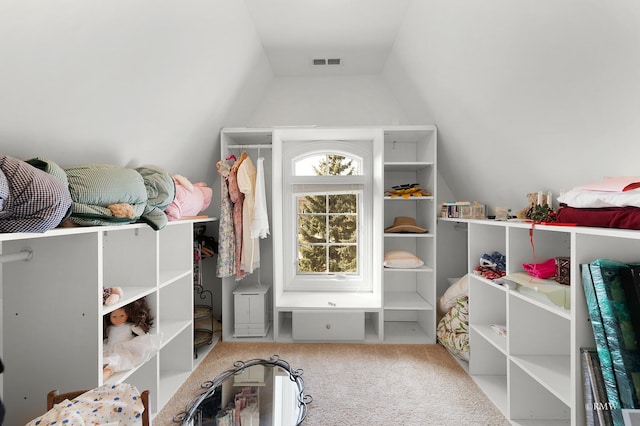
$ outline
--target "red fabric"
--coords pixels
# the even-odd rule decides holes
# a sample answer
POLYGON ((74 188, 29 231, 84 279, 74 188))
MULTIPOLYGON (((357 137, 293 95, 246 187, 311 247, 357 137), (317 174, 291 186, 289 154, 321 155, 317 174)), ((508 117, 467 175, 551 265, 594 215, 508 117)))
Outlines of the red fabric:
POLYGON ((558 210, 557 222, 562 223, 574 223, 579 226, 628 229, 640 230, 640 208, 628 206, 624 207, 590 208, 575 208, 567 206, 563 206, 558 210))

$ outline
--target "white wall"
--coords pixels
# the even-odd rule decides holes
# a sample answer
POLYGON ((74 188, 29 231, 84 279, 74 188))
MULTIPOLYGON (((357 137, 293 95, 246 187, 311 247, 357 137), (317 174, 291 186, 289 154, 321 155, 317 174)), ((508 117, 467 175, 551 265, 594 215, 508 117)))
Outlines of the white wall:
MULTIPOLYGON (((249 120, 248 127, 259 127, 305 125, 331 126, 388 125, 407 120, 406 115, 384 79, 379 75, 361 75, 353 76, 276 77, 249 120)), ((430 124, 425 122, 419 124, 430 124)))
POLYGON ((180 173, 195 180, 215 180, 213 162, 219 152, 219 129, 224 126, 243 125, 273 76, 252 21, 242 1, 230 0, 177 2, 170 0, 112 0, 108 1, 60 0, 53 2, 33 0, 3 0, 0 5, 0 153, 20 158, 45 156, 65 166, 87 162, 100 162, 128 166, 150 163, 161 166, 171 173, 180 173))
POLYGON ((577 185, 599 180, 603 175, 640 175, 637 160, 640 154, 640 3, 635 0, 492 0, 478 1, 456 0, 414 0, 410 6, 383 74, 403 106, 411 123, 432 122, 439 126, 439 170, 458 199, 479 200, 491 206, 505 205, 517 211, 526 205, 525 193, 552 190, 556 195, 577 185))

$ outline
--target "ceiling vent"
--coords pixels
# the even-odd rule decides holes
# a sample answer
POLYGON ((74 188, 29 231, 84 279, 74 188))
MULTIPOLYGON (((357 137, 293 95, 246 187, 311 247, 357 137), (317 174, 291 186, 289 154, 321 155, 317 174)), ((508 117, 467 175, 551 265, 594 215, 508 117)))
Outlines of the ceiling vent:
POLYGON ((341 65, 341 58, 313 58, 311 63, 315 66, 336 65, 341 65))

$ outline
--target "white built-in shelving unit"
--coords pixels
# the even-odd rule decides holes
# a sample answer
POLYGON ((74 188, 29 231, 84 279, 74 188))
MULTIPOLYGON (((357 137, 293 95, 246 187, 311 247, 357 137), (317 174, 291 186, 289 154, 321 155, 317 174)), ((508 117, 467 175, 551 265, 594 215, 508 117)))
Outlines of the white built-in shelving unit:
POLYGON ((415 218, 418 226, 428 229, 426 233, 383 233, 384 250, 400 250, 407 251, 419 257, 424 263, 423 267, 409 269, 383 268, 383 308, 384 330, 383 341, 391 343, 435 343, 436 255, 436 207, 437 175, 436 165, 437 151, 437 131, 435 126, 399 126, 384 129, 384 189, 388 190, 397 185, 416 183, 432 195, 407 198, 384 195, 384 227, 392 226, 395 217, 402 216, 415 218))
MULTIPOLYGON (((3 399, 8 409, 4 424, 24 424, 46 411, 46 394, 53 389, 64 391, 93 388, 106 383, 128 382, 141 390, 150 389, 150 404, 152 417, 164 406, 194 369, 193 334, 193 220, 183 220, 170 223, 158 232, 144 224, 67 228, 58 228, 41 234, 25 233, 0 234, 0 253, 6 256, 25 251, 32 253, 28 259, 2 263, 1 279, 3 294, 3 399), (161 342, 158 352, 144 363, 128 371, 116 373, 103 383, 102 371, 103 317, 112 311, 142 297, 146 298, 155 319, 150 333, 161 342), (104 307, 102 300, 102 287, 121 287, 124 294, 118 303, 104 307)), ((216 219, 204 219, 197 222, 208 222, 216 219)))
MULTIPOLYGON (((581 280, 580 265, 602 258, 614 259, 626 262, 637 262, 640 258, 640 231, 567 226, 544 225, 509 221, 445 219, 441 222, 466 222, 468 234, 469 305, 470 361, 463 365, 479 386, 514 425, 567 425, 578 426, 586 424, 580 348, 594 348, 595 344, 581 280), (570 260, 570 300, 566 308, 553 303, 542 294, 511 289, 473 274, 482 254, 494 251, 505 253, 507 274, 523 271, 522 263, 539 263, 551 258, 567 256, 570 260), (500 336, 491 329, 492 324, 506 325, 507 336, 500 336)), ((452 226, 444 223, 440 226, 452 226)))
POLYGON ((336 341, 407 343, 435 343, 436 255, 436 154, 437 130, 435 126, 389 126, 332 128, 314 127, 292 128, 226 128, 221 131, 221 159, 246 151, 254 160, 259 156, 265 157, 265 175, 271 235, 260 242, 261 267, 238 282, 232 277, 223 277, 222 292, 223 340, 232 341, 336 341), (282 231, 284 226, 282 209, 284 193, 282 181, 283 157, 282 146, 285 141, 369 141, 372 161, 373 199, 371 215, 374 227, 371 237, 374 256, 373 290, 366 292, 319 292, 285 291, 282 287, 282 262, 287 260, 273 253, 283 253, 282 231), (242 286, 262 285, 271 288, 265 305, 270 311, 271 324, 265 336, 243 336, 235 330, 234 294, 242 286), (425 264, 422 268, 389 270, 383 267, 383 250, 392 248, 410 251, 422 258, 425 264), (394 185, 417 182, 433 195, 421 198, 393 199, 384 196, 384 191, 394 185), (391 225, 396 216, 415 216, 419 225, 428 229, 426 234, 384 234, 384 228, 391 225))
MULTIPOLYGON (((269 291, 273 284, 273 233, 270 229, 270 235, 263 239, 259 239, 260 249, 260 267, 248 274, 241 280, 237 280, 234 275, 222 277, 222 341, 274 341, 272 322, 272 298, 264 297, 265 293, 271 295, 269 291), (262 326, 260 333, 256 332, 249 326, 251 319, 244 321, 239 319, 241 309, 248 314, 247 305, 250 301, 254 302, 253 307, 254 311, 259 310, 267 320, 262 326), (244 298, 238 298, 237 293, 244 289, 257 287, 260 291, 244 292, 244 298), (242 300, 246 303, 236 311, 235 300, 242 300), (242 324, 242 330, 236 330, 235 323, 242 324), (265 303, 259 307, 254 304, 258 300, 265 303)), ((273 214, 272 203, 272 168, 274 164, 272 153, 272 136, 273 130, 269 128, 226 128, 221 130, 221 158, 223 162, 233 154, 238 158, 245 151, 255 166, 258 158, 263 157, 268 218, 271 223, 273 214)), ((230 159, 229 165, 234 163, 230 159)))

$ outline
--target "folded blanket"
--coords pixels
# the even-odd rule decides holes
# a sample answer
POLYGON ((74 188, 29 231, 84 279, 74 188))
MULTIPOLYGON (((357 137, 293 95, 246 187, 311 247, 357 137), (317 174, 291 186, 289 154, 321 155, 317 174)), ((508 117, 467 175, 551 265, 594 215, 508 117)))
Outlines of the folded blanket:
POLYGON ((135 169, 112 165, 91 163, 77 165, 62 169, 51 160, 36 158, 28 161, 51 174, 64 174, 68 183, 68 188, 73 204, 73 210, 69 220, 78 226, 112 225, 131 223, 141 220, 156 230, 162 229, 168 222, 164 210, 175 198, 175 187, 172 177, 158 166, 143 166, 135 169), (124 216, 114 214, 109 205, 129 205, 130 215, 124 216))
POLYGON ((13 232, 43 232, 56 227, 70 215, 72 201, 66 183, 57 177, 36 168, 26 162, 7 156, 0 156, 0 232, 4 233, 13 232))
POLYGON ((579 226, 598 227, 608 228, 631 229, 637 230, 640 229, 640 208, 631 206, 621 207, 595 208, 576 208, 567 206, 563 206, 558 210, 557 221, 563 223, 574 223, 579 226))

